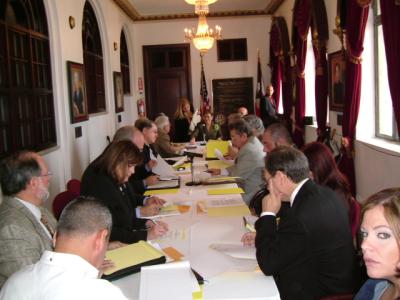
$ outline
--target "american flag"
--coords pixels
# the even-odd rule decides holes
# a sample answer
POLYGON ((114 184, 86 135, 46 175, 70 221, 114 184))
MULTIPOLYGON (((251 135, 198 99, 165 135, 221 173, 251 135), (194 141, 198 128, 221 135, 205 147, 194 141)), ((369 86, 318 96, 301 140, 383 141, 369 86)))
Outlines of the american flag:
POLYGON ((256 98, 255 109, 257 117, 258 116, 260 116, 260 103, 261 99, 265 94, 265 89, 262 72, 261 70, 260 55, 258 51, 257 75, 257 79, 256 98))
POLYGON ((201 53, 201 79, 200 86, 201 106, 201 112, 203 113, 206 111, 210 111, 211 108, 208 96, 207 86, 205 78, 204 68, 203 61, 203 56, 201 53))

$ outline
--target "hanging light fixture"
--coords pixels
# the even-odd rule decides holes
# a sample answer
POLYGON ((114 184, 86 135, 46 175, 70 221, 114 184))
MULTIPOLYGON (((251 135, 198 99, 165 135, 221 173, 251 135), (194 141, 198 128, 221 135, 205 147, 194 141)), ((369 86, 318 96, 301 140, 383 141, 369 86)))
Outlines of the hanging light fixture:
POLYGON ((184 28, 185 35, 185 39, 189 41, 193 41, 194 46, 202 53, 206 52, 213 47, 214 41, 221 39, 221 27, 217 25, 214 30, 209 28, 207 23, 206 16, 209 11, 208 5, 213 3, 218 0, 185 0, 187 3, 195 5, 195 12, 199 17, 198 24, 196 32, 192 29, 184 28))

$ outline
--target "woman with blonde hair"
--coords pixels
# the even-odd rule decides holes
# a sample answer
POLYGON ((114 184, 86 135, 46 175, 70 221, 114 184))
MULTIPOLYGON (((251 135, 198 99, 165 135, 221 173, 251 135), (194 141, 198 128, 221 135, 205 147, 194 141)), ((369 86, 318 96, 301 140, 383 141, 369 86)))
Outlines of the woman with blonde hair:
POLYGON ((191 108, 191 104, 187 98, 181 98, 179 102, 178 107, 174 115, 174 119, 175 133, 174 142, 189 142, 191 138, 190 125, 192 121, 193 115, 191 108))
POLYGON ((369 197, 365 203, 362 210, 361 239, 362 239, 361 248, 368 275, 371 279, 366 282, 360 290, 354 299, 357 300, 371 300, 400 299, 400 231, 400 187, 383 190, 369 197))

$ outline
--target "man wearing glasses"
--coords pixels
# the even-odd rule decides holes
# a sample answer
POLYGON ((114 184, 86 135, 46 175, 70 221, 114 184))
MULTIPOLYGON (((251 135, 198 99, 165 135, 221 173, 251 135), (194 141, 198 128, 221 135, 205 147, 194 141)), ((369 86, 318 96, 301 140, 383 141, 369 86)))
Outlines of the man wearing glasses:
POLYGON ((24 266, 37 262, 42 254, 46 250, 52 250, 52 239, 56 226, 56 221, 50 212, 42 206, 49 196, 49 187, 51 174, 48 169, 42 157, 35 153, 31 152, 23 151, 14 154, 0 162, 0 183, 4 198, 0 206, 0 289, 8 277, 20 269, 24 266))
POLYGON ((268 153, 265 164, 265 178, 270 192, 262 201, 262 214, 255 224, 256 234, 255 243, 257 260, 261 270, 267 275, 274 275, 282 300, 320 299, 321 297, 351 292, 353 288, 353 250, 351 233, 346 210, 341 204, 335 192, 325 187, 319 186, 309 179, 309 168, 307 159, 303 153, 291 147, 285 146, 280 146, 268 153), (290 202, 290 208, 281 217, 278 224, 276 215, 284 201, 290 202))

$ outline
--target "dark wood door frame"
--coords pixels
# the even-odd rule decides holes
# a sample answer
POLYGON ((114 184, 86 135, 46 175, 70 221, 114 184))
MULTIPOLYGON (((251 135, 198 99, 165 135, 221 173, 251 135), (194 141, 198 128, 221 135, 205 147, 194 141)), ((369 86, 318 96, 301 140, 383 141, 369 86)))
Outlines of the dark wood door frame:
MULTIPOLYGON (((172 85, 171 88, 180 89, 171 92, 170 94, 176 93, 177 99, 172 102, 177 102, 180 97, 186 97, 192 102, 191 64, 190 57, 190 44, 186 43, 182 44, 176 44, 143 46, 143 59, 144 73, 146 108, 147 114, 149 118, 154 119, 160 111, 155 111, 155 108, 160 107, 163 105, 168 105, 168 103, 154 103, 158 99, 153 99, 158 92, 153 89, 157 88, 156 84, 163 84, 162 80, 168 83, 168 79, 175 81, 175 85, 172 85), (162 60, 163 54, 164 52, 164 62, 160 61, 160 63, 152 61, 153 53, 155 58, 159 54, 162 60), (176 64, 179 59, 180 55, 182 55, 182 65, 176 64), (174 62, 174 54, 177 54, 178 59, 174 62)), ((173 111, 176 111, 176 103, 171 103, 168 107, 169 114, 167 114, 170 118, 172 126, 173 122, 171 113, 173 104, 174 104, 173 111)), ((176 97, 170 95, 170 97, 176 97)))

